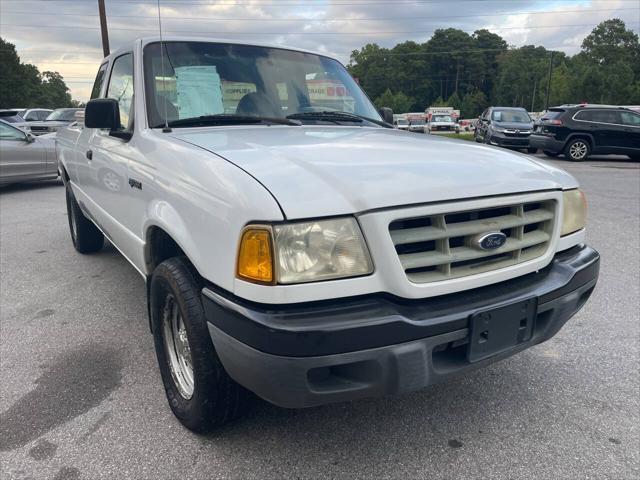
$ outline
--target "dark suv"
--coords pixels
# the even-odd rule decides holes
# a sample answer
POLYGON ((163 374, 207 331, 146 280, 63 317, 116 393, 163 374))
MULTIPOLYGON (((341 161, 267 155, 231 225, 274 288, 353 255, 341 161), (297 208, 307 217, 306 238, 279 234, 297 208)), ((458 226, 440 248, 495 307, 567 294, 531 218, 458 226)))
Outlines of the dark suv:
POLYGON ((581 161, 586 159, 592 154, 617 154, 626 155, 635 160, 640 160, 640 113, 621 107, 601 105, 572 105, 551 108, 540 120, 530 138, 530 146, 542 149, 547 156, 554 157, 564 153, 567 158, 574 161, 581 161))
POLYGON ((530 153, 535 153, 537 149, 530 147, 529 139, 534 127, 534 123, 525 109, 517 107, 489 107, 480 117, 477 123, 474 138, 476 142, 483 142, 487 144, 511 148, 526 149, 530 153))

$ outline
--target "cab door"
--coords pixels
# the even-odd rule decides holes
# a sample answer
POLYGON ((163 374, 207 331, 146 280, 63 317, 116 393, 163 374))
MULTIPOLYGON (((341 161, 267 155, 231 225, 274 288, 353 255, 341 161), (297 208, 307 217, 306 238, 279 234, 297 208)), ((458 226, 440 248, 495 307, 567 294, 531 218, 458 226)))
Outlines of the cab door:
MULTIPOLYGON (((122 221, 130 207, 129 202, 128 163, 132 153, 132 146, 128 140, 110 135, 109 130, 94 129, 88 140, 87 150, 85 154, 87 164, 91 166, 85 184, 87 195, 95 202, 97 219, 102 230, 118 247, 124 254, 130 258, 128 245, 130 245, 131 235, 122 221)), ((119 105, 120 121, 119 132, 133 132, 134 65, 133 52, 118 55, 112 62, 104 97, 117 100, 119 105)))

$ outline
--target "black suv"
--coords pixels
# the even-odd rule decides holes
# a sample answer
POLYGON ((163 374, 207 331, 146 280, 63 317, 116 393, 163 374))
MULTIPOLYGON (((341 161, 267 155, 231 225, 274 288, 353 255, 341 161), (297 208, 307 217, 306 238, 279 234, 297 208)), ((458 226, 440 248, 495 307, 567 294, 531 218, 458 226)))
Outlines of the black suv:
POLYGON ((586 159, 592 154, 617 154, 626 155, 635 160, 640 160, 640 113, 621 107, 601 105, 565 105, 558 107, 553 107, 541 118, 530 138, 530 146, 541 149, 547 156, 554 157, 564 153, 567 158, 574 161, 581 161, 586 159))

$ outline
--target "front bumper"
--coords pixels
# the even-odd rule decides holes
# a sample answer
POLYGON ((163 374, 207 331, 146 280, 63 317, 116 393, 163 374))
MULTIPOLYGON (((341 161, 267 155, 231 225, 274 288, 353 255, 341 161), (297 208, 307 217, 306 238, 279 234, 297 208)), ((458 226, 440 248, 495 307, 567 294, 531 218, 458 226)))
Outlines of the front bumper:
POLYGON ((219 357, 231 377, 266 400, 283 407, 298 408, 359 398, 412 391, 447 379, 451 375, 481 367, 514 354, 551 337, 582 307, 594 289, 599 271, 599 254, 589 247, 581 246, 557 254, 549 266, 537 272, 487 287, 421 300, 403 300, 382 294, 298 305, 270 306, 246 302, 210 287, 203 289, 203 300, 211 337, 219 357), (530 337, 507 351, 476 361, 469 361, 470 319, 476 313, 522 301, 533 298, 537 305, 530 337))
POLYGON ((490 144, 503 147, 526 148, 530 147, 530 136, 510 136, 504 133, 496 132, 492 132, 490 138, 490 144))

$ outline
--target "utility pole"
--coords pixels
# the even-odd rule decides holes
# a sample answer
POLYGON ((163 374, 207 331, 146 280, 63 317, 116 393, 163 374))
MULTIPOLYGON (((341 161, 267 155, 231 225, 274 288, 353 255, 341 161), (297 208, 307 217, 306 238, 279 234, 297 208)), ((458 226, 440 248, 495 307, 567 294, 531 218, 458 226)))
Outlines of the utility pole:
POLYGON ((550 62, 549 64, 548 79, 546 97, 545 110, 548 110, 549 106, 550 86, 553 64, 554 51, 551 51, 550 62))
POLYGON ((104 0, 98 0, 100 23, 102 39, 103 53, 106 58, 110 53, 107 24, 106 17, 104 0))
POLYGON ((531 110, 529 111, 533 112, 534 111, 535 99, 537 83, 537 80, 534 81, 534 86, 532 98, 532 103, 531 110))

